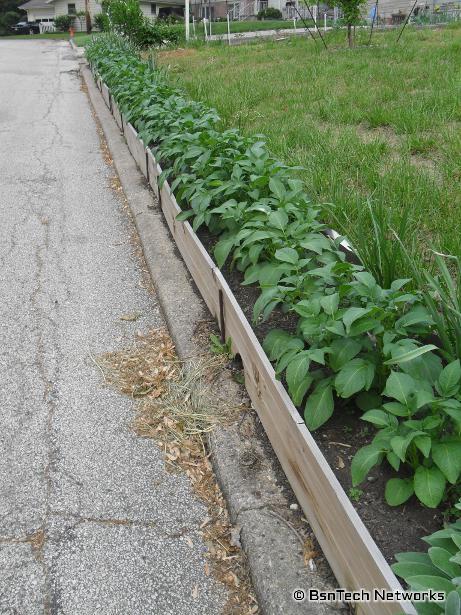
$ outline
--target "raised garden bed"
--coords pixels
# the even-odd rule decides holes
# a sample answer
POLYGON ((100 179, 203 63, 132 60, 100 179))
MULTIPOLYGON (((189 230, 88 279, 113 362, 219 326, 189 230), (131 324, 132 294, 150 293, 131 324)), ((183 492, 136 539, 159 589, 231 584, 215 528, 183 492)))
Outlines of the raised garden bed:
MULTIPOLYGON (((245 385, 278 458, 297 497, 341 586, 353 589, 365 588, 371 591, 375 588, 401 589, 400 584, 354 508, 337 478, 289 397, 282 383, 276 379, 274 370, 227 281, 187 222, 179 222, 176 218, 181 211, 166 181, 159 190, 157 182, 161 169, 150 150, 145 148, 131 124, 122 118, 122 124, 129 148, 139 167, 159 197, 161 207, 171 232, 188 268, 211 313, 217 320, 224 338, 231 338, 233 351, 241 356, 245 375, 245 385)), ((410 603, 402 601, 391 603, 358 603, 356 612, 378 615, 416 612, 410 603)), ((106 102, 109 108, 114 105, 110 97, 106 102)))

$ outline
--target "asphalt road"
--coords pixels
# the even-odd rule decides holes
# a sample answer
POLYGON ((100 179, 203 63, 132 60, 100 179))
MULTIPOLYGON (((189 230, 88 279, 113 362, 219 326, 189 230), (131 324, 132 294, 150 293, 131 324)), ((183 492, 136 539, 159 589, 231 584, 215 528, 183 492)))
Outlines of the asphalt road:
POLYGON ((225 590, 204 572, 204 549, 197 531, 206 513, 202 504, 196 500, 185 477, 167 474, 161 453, 151 441, 135 436, 130 428, 132 409, 130 400, 103 386, 101 375, 89 356, 128 345, 137 331, 164 324, 155 296, 142 285, 142 272, 130 242, 131 225, 116 194, 110 187, 111 170, 104 161, 94 120, 77 72, 77 63, 67 43, 41 40, 2 40, 0 46, 0 614, 132 615, 157 614, 218 615, 225 601, 225 590), (120 321, 120 315, 139 311, 143 315, 137 322, 120 321))

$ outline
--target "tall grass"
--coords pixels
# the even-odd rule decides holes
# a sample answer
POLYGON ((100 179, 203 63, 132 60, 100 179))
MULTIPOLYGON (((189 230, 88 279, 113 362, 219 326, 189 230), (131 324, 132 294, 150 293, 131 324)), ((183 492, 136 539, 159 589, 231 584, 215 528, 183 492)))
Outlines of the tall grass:
POLYGON ((388 240, 390 229, 395 230, 421 264, 425 263, 428 243, 441 252, 461 256, 461 188, 459 164, 461 157, 461 107, 459 103, 459 80, 460 29, 408 31, 396 46, 396 32, 375 34, 372 47, 365 47, 367 32, 357 31, 358 47, 350 51, 344 49, 344 32, 328 33, 329 52, 304 37, 232 47, 214 46, 159 57, 191 95, 217 108, 225 126, 238 126, 247 134, 261 133, 266 135, 270 149, 285 162, 304 167, 300 174, 314 198, 334 204, 330 221, 341 233, 349 236, 366 262, 382 282, 393 276, 408 277, 408 266, 395 242, 388 240))

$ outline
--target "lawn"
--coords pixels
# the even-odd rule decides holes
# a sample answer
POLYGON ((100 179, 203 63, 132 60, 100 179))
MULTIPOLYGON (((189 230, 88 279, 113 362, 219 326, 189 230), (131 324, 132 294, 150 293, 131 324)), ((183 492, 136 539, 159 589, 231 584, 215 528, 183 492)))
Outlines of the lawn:
MULTIPOLYGON (((65 32, 48 32, 50 33, 45 33, 29 35, 12 35, 8 36, 0 37, 0 40, 7 39, 15 40, 16 39, 28 40, 29 39, 46 39, 65 40, 69 40, 69 33, 65 32)), ((78 46, 84 46, 90 39, 92 35, 88 34, 84 32, 79 32, 75 34, 74 40, 78 46)))
POLYGON ((459 57, 461 52, 461 28, 447 28, 438 30, 408 30, 397 45, 395 32, 377 33, 371 47, 364 46, 368 32, 358 32, 358 47, 350 51, 343 46, 344 32, 327 34, 330 49, 326 51, 306 37, 229 47, 222 45, 159 54, 159 62, 166 66, 192 96, 217 108, 226 127, 238 127, 246 134, 263 133, 272 151, 287 164, 303 166, 301 174, 314 198, 333 205, 329 218, 336 228, 357 243, 365 240, 373 248, 368 202, 389 217, 391 228, 397 228, 407 215, 409 222, 403 238, 409 246, 415 238, 417 255, 427 254, 428 245, 460 256, 461 208, 461 122, 459 57))

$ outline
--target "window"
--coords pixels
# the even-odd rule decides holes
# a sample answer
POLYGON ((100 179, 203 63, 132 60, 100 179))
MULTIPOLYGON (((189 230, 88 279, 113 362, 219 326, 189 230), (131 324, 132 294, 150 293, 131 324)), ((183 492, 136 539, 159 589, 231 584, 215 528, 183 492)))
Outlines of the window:
POLYGON ((151 13, 152 15, 156 15, 156 4, 151 4, 151 13))
POLYGON ((214 16, 214 7, 206 6, 208 5, 204 5, 200 7, 200 16, 203 20, 203 18, 210 20, 211 19, 212 20, 214 16))
POLYGON ((68 10, 68 14, 71 15, 76 15, 76 4, 74 3, 67 5, 68 10))

